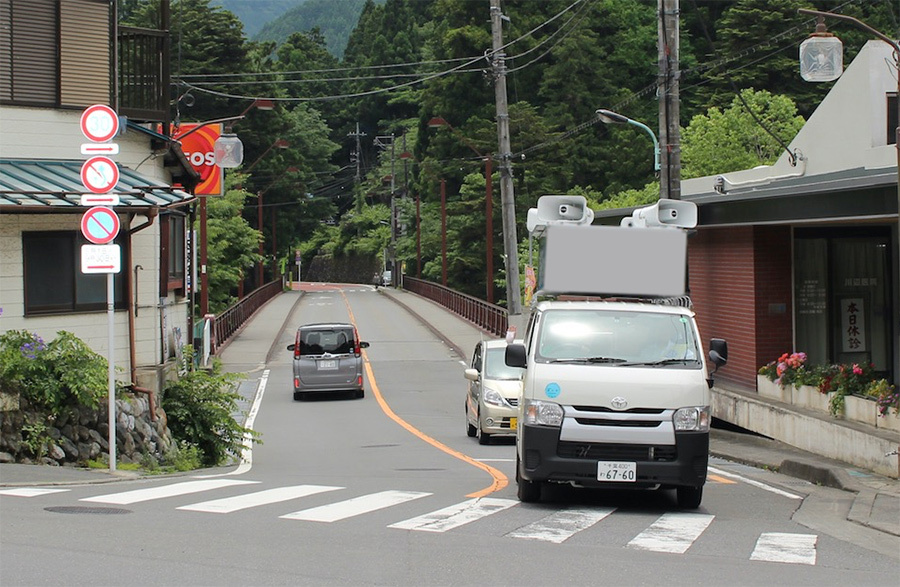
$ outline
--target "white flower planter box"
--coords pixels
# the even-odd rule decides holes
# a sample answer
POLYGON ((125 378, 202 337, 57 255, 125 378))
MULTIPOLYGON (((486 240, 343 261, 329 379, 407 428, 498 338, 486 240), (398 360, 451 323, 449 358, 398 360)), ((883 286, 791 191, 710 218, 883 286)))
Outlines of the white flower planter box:
POLYGON ((873 399, 852 395, 847 395, 844 399, 845 403, 844 410, 844 419, 859 422, 875 426, 877 426, 878 415, 877 406, 877 402, 873 399))
POLYGON ((757 375, 757 390, 760 395, 786 403, 791 403, 791 391, 790 387, 783 387, 770 380, 766 377, 762 375, 757 375))
POLYGON ((792 399, 791 403, 796 406, 807 408, 828 413, 829 411, 829 404, 832 394, 822 394, 816 387, 806 386, 792 386, 792 399))
POLYGON ((876 426, 879 428, 900 432, 900 415, 895 414, 892 409, 886 416, 878 416, 876 419, 876 426))

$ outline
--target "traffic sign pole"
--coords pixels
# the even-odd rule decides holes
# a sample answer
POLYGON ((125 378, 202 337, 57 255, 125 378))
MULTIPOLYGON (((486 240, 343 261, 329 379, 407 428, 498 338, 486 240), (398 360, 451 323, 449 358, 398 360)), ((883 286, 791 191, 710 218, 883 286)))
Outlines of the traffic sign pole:
MULTIPOLYGON (((89 254, 101 253, 93 261, 98 267, 91 267, 82 260, 82 271, 88 273, 107 272, 108 360, 108 394, 109 468, 111 472, 116 472, 116 413, 115 394, 114 275, 119 269, 121 255, 117 245, 106 245, 115 239, 120 227, 118 217, 112 209, 101 206, 94 206, 83 215, 81 225, 82 232, 89 241, 101 246, 89 254), (101 257, 111 253, 117 256, 111 263, 101 257)), ((120 127, 119 118, 115 110, 104 104, 94 104, 83 111, 80 121, 81 132, 92 144, 81 145, 82 154, 99 155, 90 158, 82 165, 81 178, 86 189, 96 194, 106 194, 115 188, 119 179, 119 171, 114 161, 100 154, 118 154, 118 145, 107 143, 118 134, 120 127)), ((82 196, 82 206, 92 202, 89 196, 82 196)), ((118 196, 115 196, 110 205, 118 204, 118 196)), ((83 246, 82 255, 88 254, 83 246)))

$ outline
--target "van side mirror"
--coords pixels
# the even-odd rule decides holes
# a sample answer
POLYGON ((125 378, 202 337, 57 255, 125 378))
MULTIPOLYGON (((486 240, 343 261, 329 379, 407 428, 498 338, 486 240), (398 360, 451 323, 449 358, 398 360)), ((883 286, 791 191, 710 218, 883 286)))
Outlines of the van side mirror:
POLYGON ((712 338, 710 341, 710 349, 708 354, 710 361, 714 364, 716 368, 713 372, 714 373, 721 367, 727 363, 728 352, 726 340, 718 338, 712 338))
POLYGON ((296 346, 295 343, 292 343, 286 346, 287 350, 292 351, 294 351, 296 346))
POLYGON ((477 382, 479 377, 479 372, 475 369, 471 368, 467 368, 464 372, 464 376, 466 380, 477 382))
POLYGON ((505 361, 506 365, 511 367, 526 368, 527 366, 527 354, 524 344, 520 344, 511 344, 507 345, 505 353, 505 361))

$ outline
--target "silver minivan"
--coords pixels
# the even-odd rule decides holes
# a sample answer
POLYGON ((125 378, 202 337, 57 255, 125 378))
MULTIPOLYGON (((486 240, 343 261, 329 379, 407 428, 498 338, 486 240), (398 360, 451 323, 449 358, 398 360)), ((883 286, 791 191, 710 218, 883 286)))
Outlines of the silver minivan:
POLYGON ((356 398, 364 398, 361 349, 370 347, 368 342, 360 341, 356 328, 350 323, 314 323, 300 326, 297 331, 294 343, 287 346, 287 350, 293 351, 293 378, 294 400, 302 400, 310 393, 329 392, 353 392, 356 398))

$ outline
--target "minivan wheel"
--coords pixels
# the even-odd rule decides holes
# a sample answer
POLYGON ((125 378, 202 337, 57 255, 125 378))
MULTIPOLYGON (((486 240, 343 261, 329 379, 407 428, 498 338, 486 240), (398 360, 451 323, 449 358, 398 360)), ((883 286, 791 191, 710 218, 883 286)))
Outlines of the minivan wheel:
POLYGON ((516 470, 517 492, 517 496, 520 501, 524 503, 528 503, 539 502, 541 497, 541 482, 536 482, 528 481, 522 478, 519 472, 519 468, 520 462, 517 454, 516 470))
POLYGON ((700 505, 702 498, 703 487, 681 486, 676 488, 676 494, 678 506, 683 509, 697 509, 700 505))
POLYGON ((363 399, 365 395, 364 389, 359 389, 361 390, 356 390, 355 395, 356 398, 359 399, 363 399))
POLYGON ((301 401, 304 399, 304 395, 302 393, 294 391, 293 398, 296 401, 301 401))

